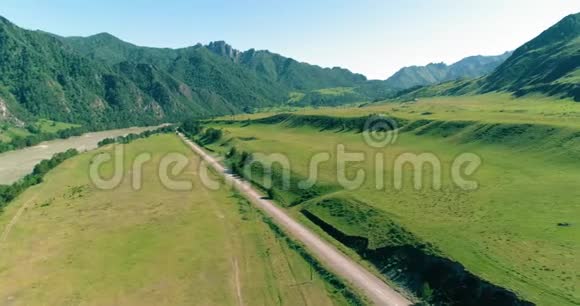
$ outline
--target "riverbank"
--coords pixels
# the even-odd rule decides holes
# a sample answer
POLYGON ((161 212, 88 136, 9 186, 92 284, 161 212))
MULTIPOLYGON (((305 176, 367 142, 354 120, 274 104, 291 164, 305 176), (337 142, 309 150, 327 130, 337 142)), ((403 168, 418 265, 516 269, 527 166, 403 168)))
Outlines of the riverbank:
POLYGON ((97 148, 99 142, 104 139, 109 138, 113 138, 130 134, 137 134, 149 130, 155 130, 158 126, 151 127, 137 127, 89 133, 64 139, 60 139, 43 142, 35 146, 13 151, 11 151, 0 154, 0 185, 8 185, 13 183, 22 178, 33 170, 34 166, 42 160, 51 158, 54 154, 66 151, 70 149, 75 149, 80 152, 91 150, 97 148))

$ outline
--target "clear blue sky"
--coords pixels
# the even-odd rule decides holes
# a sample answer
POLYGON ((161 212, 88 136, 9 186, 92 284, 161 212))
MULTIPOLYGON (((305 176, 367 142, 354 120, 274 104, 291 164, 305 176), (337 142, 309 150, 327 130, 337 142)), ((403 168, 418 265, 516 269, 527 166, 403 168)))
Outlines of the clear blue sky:
POLYGON ((426 64, 430 62, 454 62, 466 56, 479 54, 490 55, 513 49, 531 39, 566 15, 580 11, 580 0, 484 0, 480 1, 420 0, 383 1, 377 0, 294 0, 290 1, 270 0, 90 0, 2 0, 0 14, 24 28, 42 30, 66 36, 84 36, 102 32, 109 32, 125 40, 139 45, 161 47, 180 47, 224 39, 238 49, 267 49, 299 60, 326 67, 339 66, 364 74, 371 78, 386 78, 402 66, 426 64))

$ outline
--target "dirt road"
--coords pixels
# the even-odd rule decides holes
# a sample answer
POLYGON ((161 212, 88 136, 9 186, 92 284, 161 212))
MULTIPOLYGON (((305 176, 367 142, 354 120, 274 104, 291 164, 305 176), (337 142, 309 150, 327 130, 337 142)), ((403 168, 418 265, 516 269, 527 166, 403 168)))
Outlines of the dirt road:
POLYGON ((184 142, 191 147, 193 151, 202 157, 213 168, 224 175, 226 180, 234 186, 242 194, 255 205, 267 213, 275 222, 307 247, 309 251, 331 269, 336 274, 354 285, 376 305, 389 305, 393 306, 412 305, 410 301, 387 285, 387 284, 341 252, 329 243, 324 240, 297 221, 292 218, 283 210, 270 201, 263 199, 263 195, 258 192, 248 183, 232 175, 227 174, 225 167, 196 144, 180 135, 184 142))

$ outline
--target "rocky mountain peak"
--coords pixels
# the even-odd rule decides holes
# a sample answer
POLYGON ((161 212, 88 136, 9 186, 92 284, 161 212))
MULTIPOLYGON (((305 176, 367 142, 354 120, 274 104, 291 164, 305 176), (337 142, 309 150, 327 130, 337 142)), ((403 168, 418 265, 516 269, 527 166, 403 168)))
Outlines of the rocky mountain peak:
POLYGON ((241 52, 235 49, 224 41, 213 41, 215 42, 210 42, 206 47, 211 51, 216 54, 222 56, 232 59, 235 62, 237 62, 241 54, 241 52))

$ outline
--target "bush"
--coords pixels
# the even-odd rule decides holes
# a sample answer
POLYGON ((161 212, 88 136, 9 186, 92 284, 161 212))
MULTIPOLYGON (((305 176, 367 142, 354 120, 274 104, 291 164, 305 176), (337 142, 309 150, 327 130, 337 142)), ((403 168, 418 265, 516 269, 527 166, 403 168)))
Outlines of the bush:
POLYGON ((191 118, 184 121, 179 128, 179 131, 185 134, 190 136, 197 135, 202 132, 202 127, 199 121, 195 119, 191 118))
POLYGON ((209 128, 205 130, 205 131, 201 137, 200 141, 201 139, 202 144, 206 145, 214 143, 221 139, 223 135, 223 131, 219 129, 209 128))
POLYGON ((274 189, 270 188, 268 189, 267 190, 267 195, 268 199, 272 200, 275 199, 275 193, 274 189))

